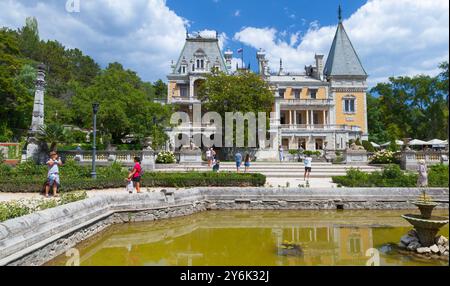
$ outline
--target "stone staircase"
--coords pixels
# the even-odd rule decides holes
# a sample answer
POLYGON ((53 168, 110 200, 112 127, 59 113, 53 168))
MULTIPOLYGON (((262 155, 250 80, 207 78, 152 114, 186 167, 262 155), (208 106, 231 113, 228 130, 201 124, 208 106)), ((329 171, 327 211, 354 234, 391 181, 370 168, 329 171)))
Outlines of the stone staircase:
MULTIPOLYGON (((252 162, 250 170, 251 173, 260 173, 269 178, 298 178, 304 174, 304 164, 296 162, 252 162)), ((352 168, 352 166, 347 165, 334 165, 330 163, 322 162, 313 162, 313 166, 311 176, 311 178, 329 178, 333 176, 340 176, 345 175, 348 169, 352 168)), ((156 171, 161 172, 175 172, 198 171, 203 172, 210 171, 206 163, 201 164, 186 164, 182 165, 178 164, 170 165, 156 165, 156 171)), ((234 162, 222 162, 220 169, 222 171, 230 171, 235 172, 236 170, 234 162)), ((381 171, 380 167, 365 165, 362 166, 353 166, 354 168, 358 168, 365 172, 381 171)), ((241 170, 243 171, 244 167, 242 166, 241 170)))

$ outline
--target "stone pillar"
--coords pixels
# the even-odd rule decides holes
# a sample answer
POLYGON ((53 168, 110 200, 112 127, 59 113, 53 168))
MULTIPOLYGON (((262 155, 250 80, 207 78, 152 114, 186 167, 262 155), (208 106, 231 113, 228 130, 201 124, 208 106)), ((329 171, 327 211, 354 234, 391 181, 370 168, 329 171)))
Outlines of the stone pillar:
POLYGON ((416 152, 413 150, 403 150, 401 154, 401 168, 404 170, 409 170, 416 171, 418 166, 418 164, 416 156, 416 152))
POLYGON ((155 168, 155 160, 154 151, 149 147, 148 147, 142 151, 142 166, 143 170, 148 171, 153 171, 155 168))
POLYGON ((309 110, 306 110, 306 122, 308 129, 310 124, 309 115, 309 110))
POLYGON ((46 68, 44 64, 39 64, 38 67, 37 76, 35 86, 34 107, 33 105, 32 121, 27 140, 26 151, 26 156, 22 156, 22 160, 26 160, 33 159, 36 163, 41 163, 45 162, 46 152, 48 151, 45 144, 41 143, 37 138, 37 136, 41 129, 44 125, 44 103, 45 81, 45 68, 46 68))
POLYGON ((296 110, 292 111, 294 112, 294 124, 297 125, 297 111, 296 110))

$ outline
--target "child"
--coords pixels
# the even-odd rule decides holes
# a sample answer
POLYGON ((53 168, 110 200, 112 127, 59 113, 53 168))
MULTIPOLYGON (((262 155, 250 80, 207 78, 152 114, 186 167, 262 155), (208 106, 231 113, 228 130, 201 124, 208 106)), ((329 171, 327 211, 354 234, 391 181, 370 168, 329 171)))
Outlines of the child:
POLYGON ((219 160, 215 160, 215 163, 213 167, 213 172, 217 172, 215 173, 219 172, 220 166, 220 162, 219 160))
POLYGON ((244 164, 245 168, 245 172, 246 174, 249 170, 250 166, 250 161, 251 161, 249 153, 248 155, 247 153, 245 159, 244 164))
MULTIPOLYGON (((134 187, 133 182, 131 178, 126 178, 127 185, 126 186, 126 191, 130 193, 128 194, 132 194, 134 191, 134 187)), ((132 170, 132 168, 129 168, 128 171, 131 172, 132 170)))
POLYGON ((134 190, 133 181, 131 179, 127 178, 127 182, 126 191, 127 191, 130 193, 128 194, 132 194, 134 190))

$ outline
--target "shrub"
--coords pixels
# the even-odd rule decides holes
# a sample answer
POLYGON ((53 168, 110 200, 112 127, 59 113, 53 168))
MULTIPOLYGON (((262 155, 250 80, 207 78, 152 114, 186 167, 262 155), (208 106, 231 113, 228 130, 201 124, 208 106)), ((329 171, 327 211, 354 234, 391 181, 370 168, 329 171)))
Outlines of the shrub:
POLYGON ((363 140, 362 143, 362 145, 366 151, 371 152, 375 152, 375 148, 373 146, 369 141, 363 140))
POLYGON ((156 160, 156 163, 163 164, 172 164, 176 162, 176 158, 174 153, 169 151, 165 151, 167 152, 162 152, 158 153, 156 160))
POLYGON ((320 156, 321 154, 321 152, 319 151, 311 151, 307 150, 303 152, 304 155, 309 156, 320 156))
MULTIPOLYGON (((348 170, 346 176, 339 176, 333 177, 333 182, 340 185, 348 187, 415 187, 417 184, 417 174, 413 173, 406 173, 402 171, 398 165, 391 165, 384 168, 382 172, 366 173, 359 170, 353 169, 348 170)), ((448 166, 438 165, 429 168, 429 187, 448 187, 448 166)))
POLYGON ((449 165, 440 164, 439 165, 435 165, 430 167, 429 170, 429 174, 428 179, 430 188, 431 187, 448 187, 449 185, 449 165))
POLYGON ((380 151, 375 153, 372 157, 370 163, 373 164, 393 164, 398 163, 397 158, 396 160, 395 154, 394 152, 386 150, 382 150, 380 151))
POLYGON ((1 202, 0 205, 0 222, 10 219, 26 215, 30 213, 30 208, 21 202, 1 202))
POLYGON ((61 199, 60 204, 62 205, 78 201, 83 200, 87 198, 87 194, 86 191, 82 191, 84 192, 78 192, 66 193, 61 196, 61 199))
POLYGON ((0 222, 19 217, 35 212, 44 210, 56 207, 62 205, 86 199, 88 194, 85 192, 75 192, 71 193, 63 194, 60 199, 37 199, 20 201, 4 202, 0 203, 0 222))
POLYGON ((98 167, 97 173, 97 177, 100 178, 125 178, 127 175, 127 173, 120 163, 116 162, 107 167, 99 168, 98 167))
POLYGON ((32 176, 46 177, 47 175, 48 169, 47 171, 47 167, 48 166, 35 164, 35 162, 31 160, 28 160, 17 165, 14 169, 14 175, 22 177, 34 177, 32 176))
MULTIPOLYGON (((264 186, 266 181, 265 175, 252 173, 246 174, 229 173, 223 172, 219 173, 207 172, 170 173, 155 172, 157 173, 145 173, 142 179, 142 186, 147 187, 176 187, 180 188, 184 187, 231 186, 241 187, 258 186, 264 186)), ((62 180, 60 190, 63 193, 82 190, 104 189, 125 187, 124 176, 110 178, 99 178, 95 180, 88 178, 79 178, 62 180)), ((22 193, 33 192, 40 192, 43 185, 43 181, 30 178, 21 178, 23 179, 8 180, 0 181, 0 192, 22 193)))

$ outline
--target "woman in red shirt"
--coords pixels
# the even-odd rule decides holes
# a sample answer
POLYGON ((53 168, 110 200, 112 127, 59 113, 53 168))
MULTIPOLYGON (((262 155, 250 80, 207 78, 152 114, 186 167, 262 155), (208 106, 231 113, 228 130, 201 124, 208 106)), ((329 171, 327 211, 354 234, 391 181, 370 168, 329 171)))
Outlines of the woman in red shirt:
POLYGON ((133 169, 129 174, 128 179, 131 179, 133 182, 134 186, 136 189, 137 193, 141 193, 140 186, 142 169, 140 163, 140 159, 139 157, 135 157, 134 160, 135 164, 133 169))

